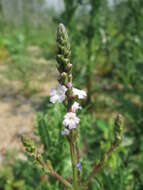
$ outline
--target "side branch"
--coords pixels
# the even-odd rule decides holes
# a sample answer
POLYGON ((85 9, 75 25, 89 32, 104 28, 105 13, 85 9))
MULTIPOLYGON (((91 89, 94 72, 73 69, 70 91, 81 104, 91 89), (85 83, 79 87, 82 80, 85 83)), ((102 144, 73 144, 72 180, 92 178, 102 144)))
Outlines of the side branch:
POLYGON ((72 189, 72 188, 71 184, 60 175, 56 172, 54 171, 53 171, 48 174, 54 177, 61 183, 66 187, 70 189, 72 189))
POLYGON ((50 175, 51 176, 55 178, 66 187, 70 189, 72 188, 70 187, 72 187, 70 183, 66 180, 59 174, 55 171, 54 171, 50 162, 47 164, 45 164, 45 163, 42 159, 37 157, 37 160, 42 167, 45 173, 50 175))
POLYGON ((89 184, 93 178, 104 165, 104 164, 108 158, 112 153, 118 146, 121 142, 122 138, 123 122, 123 119, 121 115, 119 114, 118 114, 115 120, 114 125, 114 141, 113 141, 111 146, 108 151, 104 153, 103 157, 99 162, 98 164, 95 163, 91 172, 83 184, 83 189, 87 189, 87 188, 89 184))
POLYGON ((66 187, 71 190, 72 188, 71 184, 66 180, 59 174, 55 171, 54 170, 50 161, 46 161, 48 162, 46 164, 42 157, 42 156, 38 151, 35 145, 35 144, 32 139, 24 137, 22 137, 22 142, 26 150, 26 151, 28 154, 32 159, 34 163, 42 168, 45 173, 55 178, 62 184, 66 187))
POLYGON ((83 186, 84 189, 87 189, 88 185, 100 170, 104 165, 105 162, 112 153, 116 148, 118 145, 116 144, 112 144, 112 145, 108 151, 104 154, 103 159, 100 160, 98 164, 95 163, 93 168, 91 172, 84 183, 83 186))

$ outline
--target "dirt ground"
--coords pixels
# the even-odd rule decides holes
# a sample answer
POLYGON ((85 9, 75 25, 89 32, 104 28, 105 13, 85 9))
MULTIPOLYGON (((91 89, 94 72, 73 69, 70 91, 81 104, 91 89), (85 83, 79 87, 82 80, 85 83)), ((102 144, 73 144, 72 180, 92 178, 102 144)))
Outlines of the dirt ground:
MULTIPOLYGON (((27 134, 32 133, 36 119, 36 112, 38 108, 42 102, 42 97, 44 97, 48 95, 51 87, 55 86, 56 85, 56 81, 55 77, 51 74, 51 78, 50 82, 46 81, 46 79, 44 83, 40 84, 40 91, 36 93, 31 97, 24 97, 24 96, 20 91, 21 83, 18 81, 12 81, 8 80, 5 78, 0 74, 0 160, 1 160, 4 154, 9 150, 13 150, 13 149, 18 151, 21 150, 22 146, 20 139, 22 134, 27 134)), ((0 71, 1 71, 7 68, 4 64, 0 64, 0 71)), ((47 70, 46 72, 52 72, 47 70)))

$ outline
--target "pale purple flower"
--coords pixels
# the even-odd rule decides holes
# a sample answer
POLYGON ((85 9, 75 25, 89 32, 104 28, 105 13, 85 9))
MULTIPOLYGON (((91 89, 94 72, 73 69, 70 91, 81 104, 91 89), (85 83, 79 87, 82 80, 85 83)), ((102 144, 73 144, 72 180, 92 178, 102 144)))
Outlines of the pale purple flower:
POLYGON ((76 88, 74 88, 72 89, 73 93, 74 96, 78 96, 79 99, 84 99, 87 95, 85 91, 84 90, 80 90, 76 88))
POLYGON ((65 95, 65 94, 67 90, 67 89, 64 85, 60 85, 60 83, 56 88, 52 89, 51 88, 50 97, 50 102, 54 103, 59 102, 63 102, 64 101, 66 96, 65 95))
POLYGON ((73 105, 72 106, 72 112, 76 112, 76 110, 81 109, 82 109, 82 108, 79 103, 75 101, 73 105))
POLYGON ((76 114, 72 112, 68 112, 64 117, 63 125, 69 127, 69 129, 77 128, 76 127, 78 123, 79 125, 80 120, 76 115, 76 114))
POLYGON ((80 161, 79 164, 78 162, 76 166, 79 171, 81 171, 82 167, 80 161))
POLYGON ((65 129, 61 131, 61 134, 64 136, 69 135, 70 131, 66 128, 63 128, 65 129))

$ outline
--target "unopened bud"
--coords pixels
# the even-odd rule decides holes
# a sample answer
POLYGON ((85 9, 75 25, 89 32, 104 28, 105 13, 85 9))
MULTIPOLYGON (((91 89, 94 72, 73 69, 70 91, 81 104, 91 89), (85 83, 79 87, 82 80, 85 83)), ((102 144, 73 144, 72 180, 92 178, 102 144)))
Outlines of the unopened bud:
POLYGON ((32 139, 22 136, 21 140, 25 148, 28 153, 34 153, 36 149, 35 145, 32 139))
POLYGON ((72 88, 72 83, 70 82, 68 82, 67 85, 68 88, 72 88))
POLYGON ((63 79, 66 78, 67 75, 64 71, 63 73, 62 71, 61 76, 63 79))
POLYGON ((60 80, 57 81, 59 81, 61 85, 66 85, 68 80, 67 73, 63 72, 62 72, 60 76, 60 80))
MULTIPOLYGON (((65 60, 66 59, 69 59, 70 57, 71 52, 70 51, 70 45, 67 32, 65 26, 63 24, 59 24, 57 31, 57 52, 58 56, 59 54, 63 56, 65 60)), ((56 60, 59 62, 62 60, 56 60)), ((64 62, 63 59, 62 61, 64 62)))
POLYGON ((70 63, 69 62, 66 66, 66 70, 69 74, 71 72, 72 68, 72 64, 70 63))
POLYGON ((69 81, 72 81, 72 74, 69 74, 69 81))
POLYGON ((122 138, 123 124, 123 119, 122 115, 118 114, 115 120, 114 132, 115 138, 116 143, 119 143, 120 142, 122 138))

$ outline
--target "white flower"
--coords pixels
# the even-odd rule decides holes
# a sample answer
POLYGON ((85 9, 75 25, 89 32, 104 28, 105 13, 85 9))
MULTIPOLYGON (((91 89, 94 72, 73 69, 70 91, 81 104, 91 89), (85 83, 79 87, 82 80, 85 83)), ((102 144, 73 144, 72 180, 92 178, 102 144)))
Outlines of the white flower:
POLYGON ((64 137, 64 135, 69 135, 70 131, 66 128, 63 128, 65 129, 61 131, 61 133, 64 137))
POLYGON ((56 88, 52 89, 51 88, 50 97, 50 102, 54 103, 59 102, 63 102, 65 99, 65 93, 67 90, 67 88, 66 87, 62 85, 58 85, 56 88))
POLYGON ((71 129, 76 128, 76 125, 79 124, 80 120, 76 115, 76 114, 72 112, 68 112, 64 117, 63 125, 66 126, 68 126, 70 130, 71 129))
POLYGON ((84 99, 87 95, 85 91, 84 90, 80 90, 76 88, 74 88, 72 89, 73 93, 74 96, 78 96, 79 99, 84 99))
POLYGON ((74 112, 79 109, 83 109, 82 108, 78 102, 74 102, 74 104, 72 106, 72 112, 74 112))

